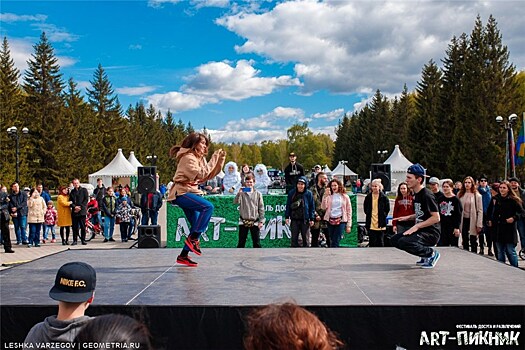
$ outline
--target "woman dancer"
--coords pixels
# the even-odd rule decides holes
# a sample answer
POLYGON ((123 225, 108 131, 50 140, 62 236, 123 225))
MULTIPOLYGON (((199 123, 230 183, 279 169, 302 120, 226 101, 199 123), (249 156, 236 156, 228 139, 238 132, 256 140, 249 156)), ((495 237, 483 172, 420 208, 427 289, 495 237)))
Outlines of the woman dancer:
POLYGON ((212 178, 218 174, 224 164, 226 152, 221 149, 214 152, 209 162, 205 161, 209 145, 209 140, 204 134, 195 132, 190 134, 184 139, 180 145, 176 145, 171 148, 169 152, 170 156, 176 159, 178 163, 176 172, 173 178, 173 185, 170 189, 168 199, 171 203, 179 206, 184 212, 190 224, 191 230, 189 237, 185 240, 185 244, 180 254, 177 258, 177 263, 194 267, 198 265, 187 256, 190 250, 196 254, 201 256, 200 244, 199 239, 201 234, 206 231, 207 227, 212 215, 214 207, 210 202, 202 198, 202 192, 199 190, 198 185, 212 178))

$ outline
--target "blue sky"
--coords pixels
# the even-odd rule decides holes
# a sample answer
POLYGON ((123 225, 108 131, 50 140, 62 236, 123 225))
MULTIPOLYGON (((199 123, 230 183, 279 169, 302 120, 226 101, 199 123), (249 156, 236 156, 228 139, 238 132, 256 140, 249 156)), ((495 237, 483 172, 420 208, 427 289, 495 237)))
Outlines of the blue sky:
POLYGON ((491 13, 496 18, 504 43, 510 50, 510 59, 520 71, 525 69, 525 37, 523 29, 524 1, 232 1, 228 0, 188 1, 167 0, 149 1, 56 1, 2 1, 0 34, 7 37, 16 66, 23 72, 42 31, 46 33, 55 50, 65 81, 71 77, 83 88, 89 87, 98 63, 104 68, 124 108, 139 101, 165 111, 170 110, 185 123, 190 121, 197 130, 206 126, 215 141, 232 142, 255 142, 285 138, 287 128, 296 123, 308 122, 312 131, 333 135, 338 122, 345 113, 351 113, 367 102, 377 88, 390 97, 399 94, 405 83, 411 91, 420 77, 422 67, 432 58, 439 64, 452 37, 471 32, 478 13, 485 24, 491 13))

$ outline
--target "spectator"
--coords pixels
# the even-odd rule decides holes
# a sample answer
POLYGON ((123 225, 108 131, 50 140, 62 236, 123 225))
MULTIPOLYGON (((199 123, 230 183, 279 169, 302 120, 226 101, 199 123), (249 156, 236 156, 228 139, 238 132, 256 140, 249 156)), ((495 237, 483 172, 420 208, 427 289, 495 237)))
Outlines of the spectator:
POLYGON ((244 182, 247 175, 252 174, 250 175, 255 175, 248 164, 243 164, 241 168, 241 172, 240 174, 241 178, 241 182, 242 186, 244 186, 244 182))
POLYGON ((326 190, 327 192, 328 176, 323 172, 319 172, 316 177, 316 183, 309 189, 312 193, 314 201, 315 209, 315 214, 314 212, 315 220, 314 225, 310 228, 311 234, 311 247, 319 247, 320 243, 324 239, 326 246, 330 247, 330 237, 328 233, 328 229, 327 222, 324 218, 326 210, 322 208, 322 200, 326 190))
POLYGON ((331 331, 320 321, 316 315, 293 303, 286 303, 282 304, 272 304, 253 310, 247 317, 247 333, 244 338, 244 350, 330 350, 343 348, 344 343, 339 340, 335 334, 331 331))
POLYGON ((56 275, 55 281, 54 285, 49 292, 49 296, 53 299, 58 301, 58 314, 56 315, 47 317, 44 321, 39 323, 32 327, 24 341, 26 348, 36 348, 36 344, 49 343, 72 343, 81 329, 92 318, 85 315, 85 310, 93 303, 96 284, 96 273, 92 266, 82 262, 71 262, 61 266, 56 275))
MULTIPOLYGON (((129 186, 126 185, 125 187, 121 187, 119 191, 120 193, 119 197, 118 197, 116 202, 117 206, 117 210, 124 200, 127 202, 127 206, 131 208, 134 208, 134 206, 129 189, 129 186)), ((133 215, 130 216, 129 224, 127 226, 127 230, 128 228, 127 234, 126 241, 133 238, 131 238, 134 232, 133 232, 135 225, 135 219, 133 215)))
POLYGON ((309 182, 308 187, 310 188, 314 185, 316 184, 317 176, 321 171, 322 170, 320 165, 315 165, 312 171, 309 182))
POLYGON ((413 195, 409 190, 406 182, 399 183, 397 194, 394 205, 392 225, 394 234, 404 232, 414 225, 414 221, 406 221, 398 222, 397 218, 405 216, 413 215, 415 212, 413 204, 413 195))
POLYGON ((443 196, 443 193, 440 189, 439 180, 437 177, 431 177, 428 182, 430 189, 434 195, 437 203, 439 201, 441 196, 443 196))
POLYGON ((142 323, 126 315, 112 314, 98 316, 88 321, 82 329, 78 333, 74 341, 76 345, 79 349, 87 349, 96 344, 109 344, 113 343, 118 345, 123 348, 136 348, 142 350, 149 350, 153 349, 151 342, 151 336, 147 327, 142 323))
POLYGON ((460 181, 456 181, 454 187, 453 191, 456 196, 457 196, 459 192, 463 187, 463 183, 460 181))
POLYGON ((487 212, 487 232, 486 230, 487 241, 488 249, 489 247, 488 254, 490 256, 498 256, 498 251, 495 239, 496 239, 496 229, 494 225, 489 225, 489 222, 493 216, 493 214, 496 202, 496 198, 499 193, 499 183, 491 183, 491 200, 488 207, 487 212))
POLYGON ((85 224, 87 212, 87 204, 89 199, 88 190, 82 187, 81 188, 79 179, 75 179, 72 181, 73 185, 73 189, 70 193, 69 198, 71 202, 70 206, 72 211, 73 245, 77 245, 77 242, 80 229, 80 237, 82 245, 86 245, 86 226, 85 224))
POLYGON ((513 267, 518 267, 518 259, 515 247, 518 241, 516 224, 518 218, 525 214, 523 209, 521 200, 512 189, 509 181, 504 181, 499 184, 499 193, 496 197, 495 205, 492 211, 492 216, 489 224, 495 227, 497 251, 498 251, 497 257, 498 261, 505 263, 505 255, 513 267))
POLYGON ((5 253, 14 253, 12 246, 10 237, 9 222, 10 218, 9 211, 9 197, 7 193, 7 188, 4 192, 4 187, 0 185, 0 231, 2 239, 2 243, 4 248, 5 253))
MULTIPOLYGON (((97 185, 94 190, 93 193, 98 203, 98 208, 101 209, 102 207, 102 202, 104 198, 106 193, 106 189, 103 183, 103 182, 102 178, 97 178, 97 185)), ((98 218, 98 222, 102 224, 102 213, 100 209, 97 214, 98 218)))
POLYGON ((438 246, 451 246, 458 247, 460 234, 461 220, 463 213, 463 209, 460 200, 453 194, 453 181, 450 179, 445 179, 442 184, 443 194, 438 201, 441 229, 440 240, 439 238, 438 246))
POLYGON ((265 221, 264 201, 261 193, 254 188, 255 179, 253 174, 247 174, 244 180, 244 187, 239 190, 234 199, 234 203, 239 204, 239 239, 237 248, 244 248, 247 240, 248 231, 250 231, 252 239, 253 248, 261 248, 260 239, 260 233, 265 221))
POLYGON ((10 213, 14 226, 15 233, 17 241, 17 245, 23 244, 25 245, 29 244, 26 232, 28 209, 27 205, 28 199, 27 193, 24 191, 20 191, 19 183, 15 182, 11 186, 11 193, 8 198, 9 198, 9 209, 10 213))
POLYGON ((159 211, 163 203, 161 194, 158 190, 153 193, 141 194, 141 199, 140 206, 142 214, 141 225, 148 225, 150 220, 152 225, 157 225, 158 219, 158 215, 159 211))
POLYGON ((57 223, 60 228, 60 233, 62 245, 68 245, 69 243, 70 228, 72 224, 71 210, 70 206, 72 202, 69 199, 69 189, 64 186, 59 186, 58 190, 59 194, 57 198, 57 223))
POLYGON ((265 165, 263 164, 257 164, 254 169, 255 171, 255 184, 254 186, 257 191, 264 195, 268 194, 268 188, 272 183, 272 181, 268 175, 268 171, 265 165))
POLYGON ((222 193, 222 179, 218 176, 220 175, 217 175, 202 184, 201 189, 204 192, 208 195, 217 195, 222 193))
POLYGON ((53 201, 47 201, 47 207, 46 212, 44 218, 44 233, 42 243, 45 243, 48 238, 48 234, 51 233, 51 243, 55 243, 56 241, 55 225, 56 225, 58 216, 56 208, 54 206, 53 201))
POLYGON ((315 215, 315 206, 312 193, 306 188, 307 184, 306 177, 302 176, 297 181, 296 188, 291 190, 288 194, 285 214, 286 224, 290 226, 291 234, 291 247, 299 247, 299 234, 301 235, 303 247, 309 247, 310 235, 309 228, 314 225, 315 215))
MULTIPOLYGON (((521 200, 522 202, 522 206, 525 210, 525 190, 520 187, 520 182, 519 178, 515 177, 511 177, 509 180, 510 185, 512 189, 521 200)), ((518 217, 516 222, 521 246, 521 251, 525 252, 525 216, 521 216, 523 217, 518 217)))
POLYGON ((470 251, 477 254, 477 238, 483 227, 483 209, 482 198, 475 185, 472 177, 468 176, 464 179, 462 189, 458 192, 458 197, 463 207, 463 211, 461 227, 462 235, 462 245, 464 250, 469 250, 469 244, 470 246, 470 251))
POLYGON ((42 198, 44 199, 45 203, 49 202, 51 199, 51 197, 47 189, 44 189, 42 184, 38 184, 36 187, 37 190, 42 198))
POLYGON ((328 233, 330 237, 330 247, 339 247, 339 243, 344 231, 350 234, 352 222, 352 210, 350 200, 346 193, 346 189, 340 181, 336 179, 332 179, 329 184, 329 190, 325 190, 321 206, 325 211, 324 220, 328 222, 328 233))
POLYGON ((238 171, 237 164, 234 162, 228 162, 224 167, 224 172, 225 174, 223 178, 223 195, 235 195, 241 187, 241 177, 238 171))
POLYGON ((102 210, 104 217, 104 236, 105 238, 103 242, 107 242, 109 241, 113 242, 115 241, 113 237, 115 224, 115 219, 117 207, 117 200, 114 194, 113 187, 108 187, 102 203, 102 210))
POLYGON ((125 199, 120 202, 121 203, 117 206, 116 217, 119 220, 119 224, 121 236, 121 242, 127 242, 129 238, 128 235, 129 226, 131 221, 131 208, 128 204, 127 200, 125 199))
POLYGON ((297 157, 295 153, 291 152, 289 156, 290 163, 286 167, 284 171, 285 176, 286 188, 286 193, 288 193, 292 190, 296 188, 296 184, 299 178, 305 175, 303 166, 296 161, 297 157))
POLYGON ((165 196, 167 192, 167 188, 166 184, 162 183, 159 187, 159 191, 161 194, 162 198, 165 198, 165 196))
POLYGON ((374 179, 371 183, 371 191, 365 198, 363 205, 364 212, 366 216, 366 228, 369 233, 369 247, 384 247, 384 236, 387 224, 387 217, 390 210, 390 205, 389 200, 383 192, 383 186, 380 179, 374 179))
POLYGON ((32 245, 35 247, 40 247, 40 234, 44 220, 45 215, 47 206, 40 194, 34 187, 30 192, 30 197, 28 200, 28 213, 27 220, 29 227, 30 232, 28 245, 29 249, 32 245))
POLYGON ((482 222, 483 226, 479 234, 479 241, 480 249, 479 254, 482 255, 484 254, 485 238, 487 238, 487 245, 490 251, 491 249, 490 247, 492 242, 489 245, 488 238, 486 234, 487 228, 487 212, 491 199, 491 193, 490 188, 488 185, 488 180, 486 176, 482 175, 479 179, 478 192, 482 195, 483 214, 483 218, 482 222))

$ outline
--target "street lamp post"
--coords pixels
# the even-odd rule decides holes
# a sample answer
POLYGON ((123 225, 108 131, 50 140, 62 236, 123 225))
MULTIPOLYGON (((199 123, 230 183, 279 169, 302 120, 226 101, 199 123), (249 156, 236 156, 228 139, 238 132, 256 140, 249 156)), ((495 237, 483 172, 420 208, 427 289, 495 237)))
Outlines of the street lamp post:
POLYGON ((157 159, 157 155, 153 154, 154 155, 150 155, 146 156, 146 159, 150 161, 151 166, 156 166, 157 159))
MULTIPOLYGON (((8 136, 9 135, 14 141, 15 139, 15 143, 16 165, 16 182, 19 183, 20 179, 19 175, 20 153, 19 146, 19 142, 21 134, 18 133, 18 131, 17 127, 13 126, 7 129, 8 136)), ((29 129, 25 127, 23 128, 22 129, 22 134, 26 135, 29 133, 29 129)))
POLYGON ((504 178, 507 179, 507 173, 508 165, 510 165, 510 169, 512 176, 516 177, 515 169, 514 152, 515 154, 514 148, 514 144, 513 125, 517 120, 518 118, 516 114, 512 114, 508 116, 506 122, 503 117, 499 116, 496 117, 496 121, 506 132, 506 139, 505 162, 505 173, 504 178))
POLYGON ((340 162, 343 166, 343 187, 347 187, 345 185, 345 176, 346 164, 349 162, 345 160, 341 160, 340 162))
POLYGON ((385 157, 388 152, 387 150, 378 150, 377 153, 379 157, 380 162, 383 162, 384 157, 385 157))

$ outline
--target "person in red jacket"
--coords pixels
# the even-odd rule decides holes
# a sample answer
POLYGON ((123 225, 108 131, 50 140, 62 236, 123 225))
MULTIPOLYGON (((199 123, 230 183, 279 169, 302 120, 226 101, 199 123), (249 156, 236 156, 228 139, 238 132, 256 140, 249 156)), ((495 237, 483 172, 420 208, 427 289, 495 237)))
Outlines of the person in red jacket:
POLYGON ((99 211, 100 211, 98 202, 95 195, 93 193, 91 196, 90 194, 90 199, 87 205, 87 209, 90 217, 89 219, 95 226, 98 222, 98 215, 99 211))
MULTIPOLYGON (((415 214, 413 203, 413 195, 409 190, 406 182, 402 182, 398 187, 397 196, 395 200, 394 208, 393 213, 393 219, 401 217, 415 214)), ((415 224, 414 221, 403 221, 399 222, 396 220, 392 220, 393 230, 394 233, 403 233, 415 224)))

